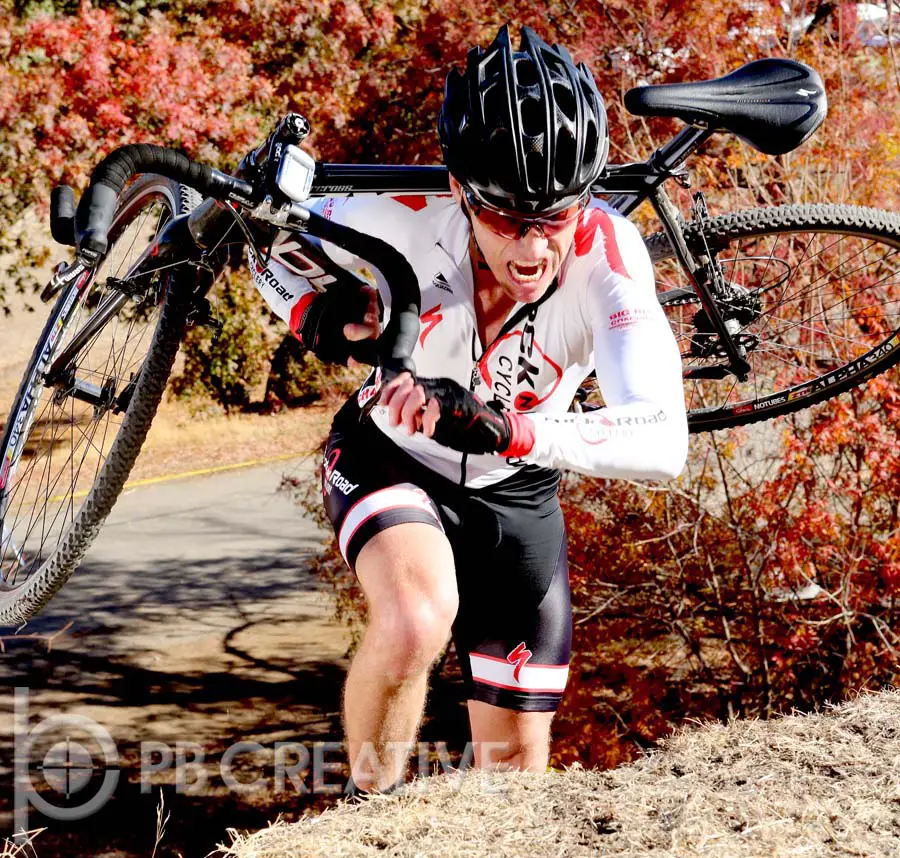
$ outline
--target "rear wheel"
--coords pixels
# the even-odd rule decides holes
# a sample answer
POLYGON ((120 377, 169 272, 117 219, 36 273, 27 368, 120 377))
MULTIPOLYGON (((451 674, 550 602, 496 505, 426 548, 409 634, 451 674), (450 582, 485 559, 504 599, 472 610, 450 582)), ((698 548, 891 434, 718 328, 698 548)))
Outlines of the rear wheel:
POLYGON ((160 176, 139 177, 122 195, 109 233, 110 251, 95 273, 84 275, 61 292, 36 346, 9 415, 0 446, 0 625, 19 624, 34 616, 73 573, 114 504, 137 457, 163 393, 184 329, 190 299, 172 285, 177 276, 171 269, 134 277, 135 267, 161 226, 199 201, 195 194, 160 176), (67 350, 83 339, 61 371, 48 380, 47 372, 67 350), (98 324, 87 338, 82 335, 91 322, 98 324))
MULTIPOLYGON (((739 212, 713 218, 704 225, 703 236, 721 266, 729 296, 719 307, 732 320, 733 336, 745 348, 751 370, 745 382, 724 371, 723 352, 663 233, 654 234, 645 242, 655 264, 659 297, 677 337, 683 361, 689 425, 694 433, 755 422, 802 409, 839 394, 879 374, 900 360, 900 217, 887 212, 847 205, 788 206, 739 212)), ((704 251, 703 237, 694 223, 685 227, 687 241, 697 255, 704 251)))

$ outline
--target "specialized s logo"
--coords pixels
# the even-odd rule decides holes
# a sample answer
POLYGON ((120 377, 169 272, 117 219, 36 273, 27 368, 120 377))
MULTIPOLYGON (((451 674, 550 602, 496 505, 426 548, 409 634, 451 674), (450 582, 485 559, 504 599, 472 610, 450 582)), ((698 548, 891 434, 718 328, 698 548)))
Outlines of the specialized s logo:
POLYGON ((423 325, 423 329, 419 338, 419 343, 420 347, 424 347, 425 339, 431 332, 443 319, 443 315, 440 313, 441 305, 439 304, 423 313, 420 319, 423 325))
POLYGON ((524 640, 514 648, 506 657, 506 661, 511 664, 515 665, 513 676, 516 682, 520 682, 519 677, 520 672, 523 666, 531 659, 533 654, 531 650, 527 649, 524 640))

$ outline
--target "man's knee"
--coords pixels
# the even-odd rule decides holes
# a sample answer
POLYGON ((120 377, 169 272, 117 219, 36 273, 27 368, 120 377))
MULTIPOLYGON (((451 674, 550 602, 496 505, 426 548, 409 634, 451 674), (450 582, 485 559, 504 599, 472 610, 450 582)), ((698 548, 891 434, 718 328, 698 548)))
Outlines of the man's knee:
POLYGON ((549 758, 550 734, 554 712, 521 712, 502 708, 470 699, 469 710, 475 754, 474 764, 479 768, 526 769, 541 771, 545 769, 549 758))
POLYGON ((523 741, 515 736, 507 740, 487 741, 475 744, 475 767, 482 769, 543 771, 547 766, 549 755, 549 740, 539 740, 523 741))
POLYGON ((448 641, 455 612, 453 604, 424 601, 419 604, 382 612, 371 617, 367 630, 367 638, 380 653, 384 678, 393 683, 401 683, 420 675, 427 670, 439 655, 448 641))
POLYGON ((404 525, 380 533, 365 547, 358 560, 357 571, 366 594, 369 619, 366 637, 367 646, 378 653, 385 679, 397 683, 419 676, 429 668, 445 646, 458 610, 459 600, 451 551, 443 534, 433 528, 421 529, 404 525))

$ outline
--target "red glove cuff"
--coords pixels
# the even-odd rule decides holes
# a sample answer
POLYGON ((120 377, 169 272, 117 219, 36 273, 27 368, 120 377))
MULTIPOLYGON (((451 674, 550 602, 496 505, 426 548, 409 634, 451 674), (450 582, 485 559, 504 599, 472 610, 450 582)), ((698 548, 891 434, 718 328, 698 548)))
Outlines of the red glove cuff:
POLYGON ((321 295, 315 291, 311 291, 301 297, 291 309, 289 326, 294 335, 301 343, 305 348, 311 348, 316 344, 304 342, 303 329, 310 309, 315 300, 321 295))
POLYGON ((535 431, 534 424, 529 416, 515 412, 505 412, 510 430, 510 440, 505 450, 500 453, 506 457, 522 457, 531 452, 535 441, 535 431))

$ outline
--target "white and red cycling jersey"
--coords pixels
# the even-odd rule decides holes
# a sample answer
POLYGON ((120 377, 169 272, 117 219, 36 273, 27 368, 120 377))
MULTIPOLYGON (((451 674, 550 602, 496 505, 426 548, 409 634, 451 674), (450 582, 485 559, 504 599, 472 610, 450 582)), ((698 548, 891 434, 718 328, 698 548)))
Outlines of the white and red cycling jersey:
MULTIPOLYGON (((483 401, 498 401, 505 408, 529 415, 533 428, 533 444, 517 458, 464 454, 440 445, 419 432, 411 436, 389 425, 385 408, 377 406, 371 414, 378 428, 412 457, 451 480, 476 489, 501 481, 527 464, 570 470, 604 478, 670 479, 682 471, 687 452, 687 430, 680 355, 672 331, 657 300, 651 263, 636 227, 596 199, 581 216, 573 245, 562 265, 554 291, 536 304, 515 306, 493 343, 480 343, 475 313, 473 273, 469 253, 470 222, 450 196, 364 196, 322 199, 314 207, 320 214, 386 241, 406 256, 417 275, 421 291, 421 327, 413 358, 419 377, 448 377, 473 390, 483 401), (585 414, 568 412, 576 388, 593 369, 607 407, 585 414)), ((292 238, 285 232, 266 267, 251 265, 257 287, 274 312, 295 329, 316 289, 302 272, 310 274, 308 263, 290 253, 292 238)), ((365 261, 325 242, 322 247, 335 262, 377 284, 388 318, 391 295, 384 280, 365 261)), ((362 401, 374 393, 375 378, 371 376, 357 394, 362 401)))

